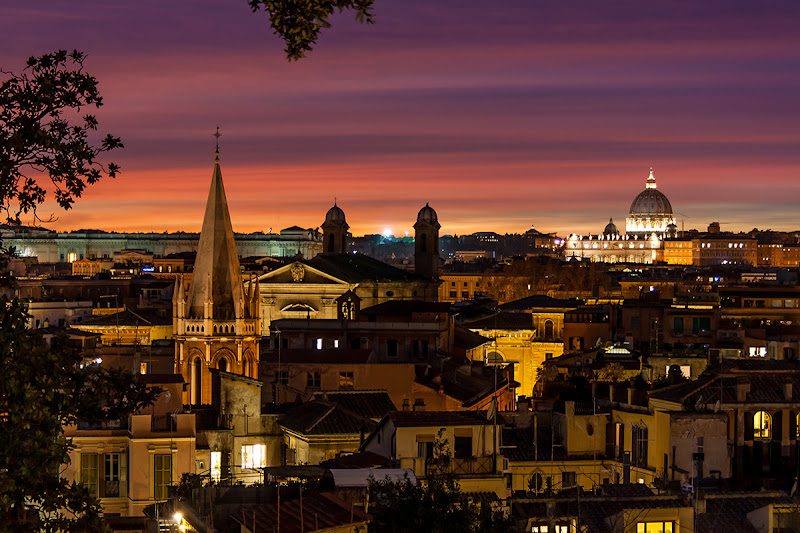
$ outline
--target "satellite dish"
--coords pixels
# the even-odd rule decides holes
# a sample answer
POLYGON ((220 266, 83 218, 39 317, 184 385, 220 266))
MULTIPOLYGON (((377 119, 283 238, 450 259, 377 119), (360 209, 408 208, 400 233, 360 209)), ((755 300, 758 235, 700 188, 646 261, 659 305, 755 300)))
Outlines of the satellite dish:
POLYGON ((703 397, 701 394, 698 398, 698 399, 695 404, 695 410, 699 410, 700 409, 703 407, 703 397))
POLYGON ((166 390, 163 394, 163 396, 165 403, 169 403, 169 402, 171 398, 171 394, 169 390, 166 390))
POLYGON ((721 405, 720 399, 715 402, 714 408, 714 412, 716 413, 719 412, 721 405))

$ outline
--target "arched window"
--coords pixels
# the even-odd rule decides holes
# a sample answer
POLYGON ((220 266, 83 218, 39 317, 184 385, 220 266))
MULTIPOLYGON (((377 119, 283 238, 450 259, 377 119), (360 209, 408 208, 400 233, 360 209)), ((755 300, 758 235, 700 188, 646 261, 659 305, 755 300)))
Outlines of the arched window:
POLYGON ((632 446, 631 463, 636 466, 645 467, 647 466, 648 454, 648 430, 646 426, 642 425, 634 426, 632 428, 632 446))
POLYGON ((427 240, 427 234, 423 232, 420 236, 420 238, 421 242, 420 247, 421 252, 426 252, 428 251, 427 240))
POLYGON ((227 358, 223 357, 221 358, 220 358, 217 364, 217 369, 223 371, 227 371, 228 369, 228 363, 227 358))
POLYGON ((191 369, 191 374, 190 378, 191 382, 191 403, 194 405, 198 405, 202 403, 202 396, 201 392, 202 388, 201 384, 202 368, 202 362, 200 357, 195 357, 192 362, 191 369))
POLYGON ((486 360, 485 364, 490 365, 503 365, 504 361, 503 355, 496 351, 491 351, 486 354, 486 360))
POLYGON ((530 478, 528 484, 529 491, 537 493, 541 491, 543 487, 543 479, 541 473, 534 473, 530 478))
POLYGON ((771 415, 764 411, 759 411, 754 414, 753 424, 754 430, 754 437, 757 438, 767 439, 771 438, 772 424, 771 415))
POLYGON ((547 320, 545 323, 544 332, 545 336, 544 334, 546 340, 553 340, 554 336, 554 325, 552 320, 547 320))

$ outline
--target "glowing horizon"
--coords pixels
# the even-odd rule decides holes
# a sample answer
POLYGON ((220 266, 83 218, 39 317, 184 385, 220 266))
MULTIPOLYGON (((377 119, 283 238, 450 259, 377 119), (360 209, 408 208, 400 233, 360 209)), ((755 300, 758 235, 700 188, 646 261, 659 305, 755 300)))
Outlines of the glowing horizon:
POLYGON ((412 231, 418 210, 428 202, 438 212, 442 234, 522 233, 531 227, 558 235, 600 233, 610 217, 622 227, 632 200, 643 190, 651 166, 661 191, 670 199, 679 227, 702 229, 715 220, 727 231, 748 231, 754 227, 791 231, 800 229, 797 205, 800 198, 800 68, 800 4, 733 0, 720 9, 713 2, 689 4, 664 0, 603 5, 589 0, 538 5, 504 0, 491 4, 447 0, 376 4, 377 24, 364 27, 338 15, 308 58, 288 63, 262 16, 251 14, 246 3, 143 0, 137 4, 69 6, 50 0, 38 6, 5 8, 0 27, 10 42, 0 53, 0 67, 18 72, 27 57, 59 48, 77 48, 87 53, 86 70, 98 78, 105 104, 98 114, 101 131, 120 136, 127 147, 108 158, 122 165, 120 177, 90 186, 71 212, 58 212, 51 203, 38 211, 44 219, 52 212, 59 220, 45 226, 62 231, 90 228, 114 231, 199 231, 213 165, 214 129, 219 124, 222 168, 234 231, 245 233, 296 226, 317 228, 336 197, 354 235, 412 231))

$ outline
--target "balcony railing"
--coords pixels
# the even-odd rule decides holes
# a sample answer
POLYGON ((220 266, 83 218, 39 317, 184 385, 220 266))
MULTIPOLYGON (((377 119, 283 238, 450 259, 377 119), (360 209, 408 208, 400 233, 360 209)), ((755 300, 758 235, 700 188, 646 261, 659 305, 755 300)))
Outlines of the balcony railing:
POLYGON ((480 457, 456 458, 451 458, 443 464, 440 460, 430 459, 426 461, 426 468, 428 472, 439 470, 444 473, 448 473, 456 475, 465 475, 488 474, 494 473, 495 469, 495 461, 494 456, 484 456, 480 457))
POLYGON ((78 421, 78 430, 82 431, 103 430, 112 430, 127 429, 127 421, 117 420, 111 420, 107 421, 100 421, 96 422, 78 421))

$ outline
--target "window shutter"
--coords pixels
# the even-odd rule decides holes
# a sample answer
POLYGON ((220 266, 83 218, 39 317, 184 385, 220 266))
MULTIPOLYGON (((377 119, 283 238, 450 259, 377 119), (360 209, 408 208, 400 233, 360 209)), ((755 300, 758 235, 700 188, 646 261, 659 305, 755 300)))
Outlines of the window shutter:
POLYGON ((609 421, 606 426, 606 455, 610 458, 614 457, 615 453, 615 425, 613 421, 609 421))
POLYGON ((773 425, 772 430, 772 440, 779 442, 782 440, 782 411, 778 411, 772 414, 772 421, 773 425))
POLYGON ((797 439, 797 413, 793 412, 789 412, 789 432, 788 436, 790 441, 797 439))
POLYGON ((119 474, 119 497, 127 497, 128 482, 127 478, 128 466, 128 453, 120 453, 119 474))
POLYGON ((754 412, 744 412, 744 441, 754 441, 754 412))

